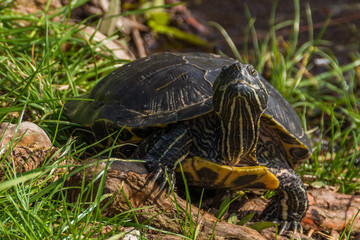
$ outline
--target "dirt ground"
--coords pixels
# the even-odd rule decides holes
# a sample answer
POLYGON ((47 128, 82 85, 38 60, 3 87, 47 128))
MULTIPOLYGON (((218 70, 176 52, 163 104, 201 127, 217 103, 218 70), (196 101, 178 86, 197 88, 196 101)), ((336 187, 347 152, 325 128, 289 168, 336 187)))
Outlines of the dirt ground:
MULTIPOLYGON (((300 21, 300 43, 308 40, 309 25, 306 15, 306 6, 310 6, 314 31, 314 36, 317 36, 329 15, 332 15, 330 22, 322 38, 324 40, 328 40, 328 48, 333 51, 341 64, 345 63, 350 61, 352 52, 360 49, 360 2, 357 0, 310 0, 304 1, 300 1, 301 20, 300 21)), ((202 0, 194 1, 187 0, 187 7, 202 24, 207 25, 207 21, 213 21, 218 23, 224 27, 239 49, 241 50, 244 38, 245 31, 248 24, 248 20, 245 14, 245 4, 249 8, 251 15, 255 20, 254 24, 257 32, 258 39, 263 39, 269 31, 270 27, 269 21, 272 7, 275 1, 265 0, 239 0, 235 1, 229 0, 219 1, 215 0, 201 1, 202 0)), ((294 5, 293 1, 285 0, 279 0, 277 5, 275 19, 276 23, 294 19, 294 5)), ((231 55, 230 50, 220 33, 216 30, 211 30, 209 34, 209 40, 214 42, 227 53, 231 55)), ((277 31, 277 36, 289 37, 290 32, 290 27, 277 31)))

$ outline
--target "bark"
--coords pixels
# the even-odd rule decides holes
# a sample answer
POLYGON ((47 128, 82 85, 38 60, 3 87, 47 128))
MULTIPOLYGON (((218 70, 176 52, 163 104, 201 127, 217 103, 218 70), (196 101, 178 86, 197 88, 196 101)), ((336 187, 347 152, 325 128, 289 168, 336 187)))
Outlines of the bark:
MULTIPOLYGON (((3 155, 0 161, 0 182, 1 182, 7 179, 11 179, 15 176, 20 174, 37 168, 43 165, 46 160, 51 156, 55 154, 58 149, 54 148, 46 150, 31 150, 27 148, 23 147, 16 147, 9 151, 3 155), (8 176, 12 174, 14 176, 8 176)), ((62 174, 65 170, 65 168, 56 168, 55 170, 57 174, 62 174)), ((59 165, 66 165, 67 163, 66 161, 62 161, 59 165)), ((57 180, 57 178, 51 180, 53 181, 57 180)), ((53 160, 57 160, 54 157, 53 160)))
MULTIPOLYGON (((317 239, 318 232, 321 232, 325 234, 330 233, 333 238, 337 239, 345 229, 347 225, 353 222, 352 231, 352 235, 360 234, 360 212, 355 220, 353 219, 360 209, 360 196, 348 195, 339 193, 326 189, 313 189, 308 191, 308 197, 310 206, 308 211, 302 222, 302 226, 303 226, 307 236, 317 239)), ((251 212, 261 212, 269 201, 262 198, 254 198, 239 206, 235 211, 238 211, 240 216, 245 216, 251 212)), ((262 235, 268 239, 274 239, 275 235, 274 229, 268 229, 261 231, 262 235)), ((278 236, 277 239, 292 239, 291 238, 298 239, 290 231, 286 231, 282 236, 278 236)), ((301 239, 305 238, 301 235, 301 239)), ((324 239, 321 236, 320 239, 324 239)))
MULTIPOLYGON (((140 222, 149 223, 154 227, 172 232, 181 233, 181 221, 186 219, 186 213, 182 211, 177 212, 174 202, 174 198, 182 209, 190 209, 186 205, 186 201, 177 195, 168 197, 165 192, 159 192, 159 186, 148 179, 149 174, 142 164, 125 162, 118 160, 114 160, 107 169, 103 195, 109 193, 114 196, 113 200, 105 204, 109 204, 103 213, 110 216, 116 214, 129 210, 131 208, 138 208, 137 213, 137 218, 140 222), (150 208, 145 206, 154 206, 150 208)), ((266 239, 253 229, 220 221, 217 224, 214 233, 215 239, 253 239, 257 240, 266 239)), ((206 212, 200 211, 192 205, 190 215, 193 221, 198 218, 201 225, 198 239, 209 239, 211 235, 216 219, 214 216, 206 212)), ((101 163, 88 166, 85 171, 81 171, 68 181, 68 186, 78 186, 84 178, 87 184, 104 169, 106 168, 106 161, 101 163)), ((76 201, 79 195, 79 189, 74 188, 70 188, 70 201, 76 201)), ((93 195, 89 197, 94 199, 100 180, 95 181, 93 195)), ((82 199, 86 201, 91 199, 82 199)))
POLYGON ((305 218, 304 218, 302 222, 304 225, 316 230, 343 231, 347 225, 353 221, 353 229, 360 231, 360 196, 343 194, 324 189, 315 189, 308 192, 308 196, 310 204, 310 207, 305 218), (358 212, 357 219, 354 220, 354 218, 358 212))

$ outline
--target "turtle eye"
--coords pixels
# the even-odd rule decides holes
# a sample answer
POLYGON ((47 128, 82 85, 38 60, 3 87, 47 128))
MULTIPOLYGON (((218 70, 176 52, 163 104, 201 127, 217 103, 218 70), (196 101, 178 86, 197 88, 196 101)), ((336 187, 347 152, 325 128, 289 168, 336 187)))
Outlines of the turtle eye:
POLYGON ((253 76, 256 74, 256 70, 255 69, 252 65, 248 65, 247 69, 249 73, 253 76))
POLYGON ((229 67, 230 66, 226 65, 224 66, 223 66, 221 71, 222 73, 226 71, 229 67))
POLYGON ((219 77, 222 78, 226 75, 226 72, 229 67, 230 66, 226 65, 224 66, 223 66, 221 71, 219 77))

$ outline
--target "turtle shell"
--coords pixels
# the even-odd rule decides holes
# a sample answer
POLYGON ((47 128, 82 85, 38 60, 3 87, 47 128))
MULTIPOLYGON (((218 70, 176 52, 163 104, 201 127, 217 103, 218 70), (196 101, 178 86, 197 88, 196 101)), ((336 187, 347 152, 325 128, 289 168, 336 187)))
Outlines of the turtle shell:
POLYGON ((178 53, 160 53, 131 62, 112 72, 99 82, 94 88, 89 95, 80 96, 84 99, 89 99, 93 101, 69 101, 66 105, 66 115, 72 120, 89 126, 100 120, 106 120, 122 126, 143 128, 162 125, 192 118, 202 115, 212 110, 212 86, 216 78, 220 73, 223 66, 234 64, 236 60, 211 54, 199 53, 182 54, 178 53))
POLYGON ((261 118, 261 126, 267 130, 272 129, 272 136, 271 140, 277 140, 282 145, 286 155, 286 159, 292 168, 296 168, 300 164, 311 156, 311 147, 310 142, 302 126, 300 119, 294 109, 275 88, 262 78, 268 92, 269 97, 268 100, 268 106, 261 118))
MULTIPOLYGON (((82 99, 89 99, 90 101, 80 100, 82 101, 73 100, 65 103, 65 113, 71 121, 75 121, 87 126, 93 126, 97 123, 106 121, 129 130, 132 135, 136 135, 132 129, 142 129, 165 126, 170 123, 192 119, 210 112, 213 110, 212 98, 213 94, 213 83, 220 73, 223 66, 234 64, 237 60, 204 53, 160 53, 128 63, 112 72, 99 82, 88 95, 81 96, 82 99)), ((275 138, 280 141, 286 153, 289 164, 293 167, 310 156, 310 144, 297 115, 292 107, 275 88, 270 85, 265 79, 258 75, 265 85, 269 95, 268 106, 261 120, 261 128, 272 128, 272 133, 276 134, 275 138)))

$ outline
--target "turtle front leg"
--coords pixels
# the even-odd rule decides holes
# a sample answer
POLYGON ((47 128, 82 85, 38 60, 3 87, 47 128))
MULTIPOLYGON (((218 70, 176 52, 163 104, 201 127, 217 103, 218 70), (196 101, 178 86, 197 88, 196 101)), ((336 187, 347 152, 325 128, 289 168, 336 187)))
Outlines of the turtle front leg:
POLYGON ((260 165, 265 166, 279 179, 279 186, 275 191, 275 196, 273 196, 270 202, 260 216, 260 220, 271 221, 280 224, 280 233, 291 228, 296 232, 299 227, 302 231, 301 220, 305 215, 309 205, 305 187, 301 179, 289 165, 286 159, 286 154, 271 140, 265 142, 264 137, 258 139, 259 141, 256 150, 256 157, 260 165))
POLYGON ((162 190, 165 186, 167 182, 166 173, 170 179, 171 187, 175 185, 175 170, 179 162, 183 161, 187 156, 189 154, 192 143, 192 135, 190 129, 186 125, 182 124, 178 124, 176 127, 164 133, 163 134, 161 130, 159 133, 152 136, 150 138, 140 145, 137 151, 136 157, 145 158, 146 164, 149 170, 154 173, 153 181, 160 179, 162 181, 160 189, 162 190))
POLYGON ((278 178, 279 182, 279 187, 275 191, 275 195, 265 209, 259 218, 266 221, 272 221, 280 224, 280 234, 285 230, 292 228, 295 233, 299 227, 302 232, 301 220, 305 215, 309 205, 306 191, 303 183, 299 175, 296 174, 295 171, 289 168, 279 168, 269 167, 269 171, 270 171, 278 178))

